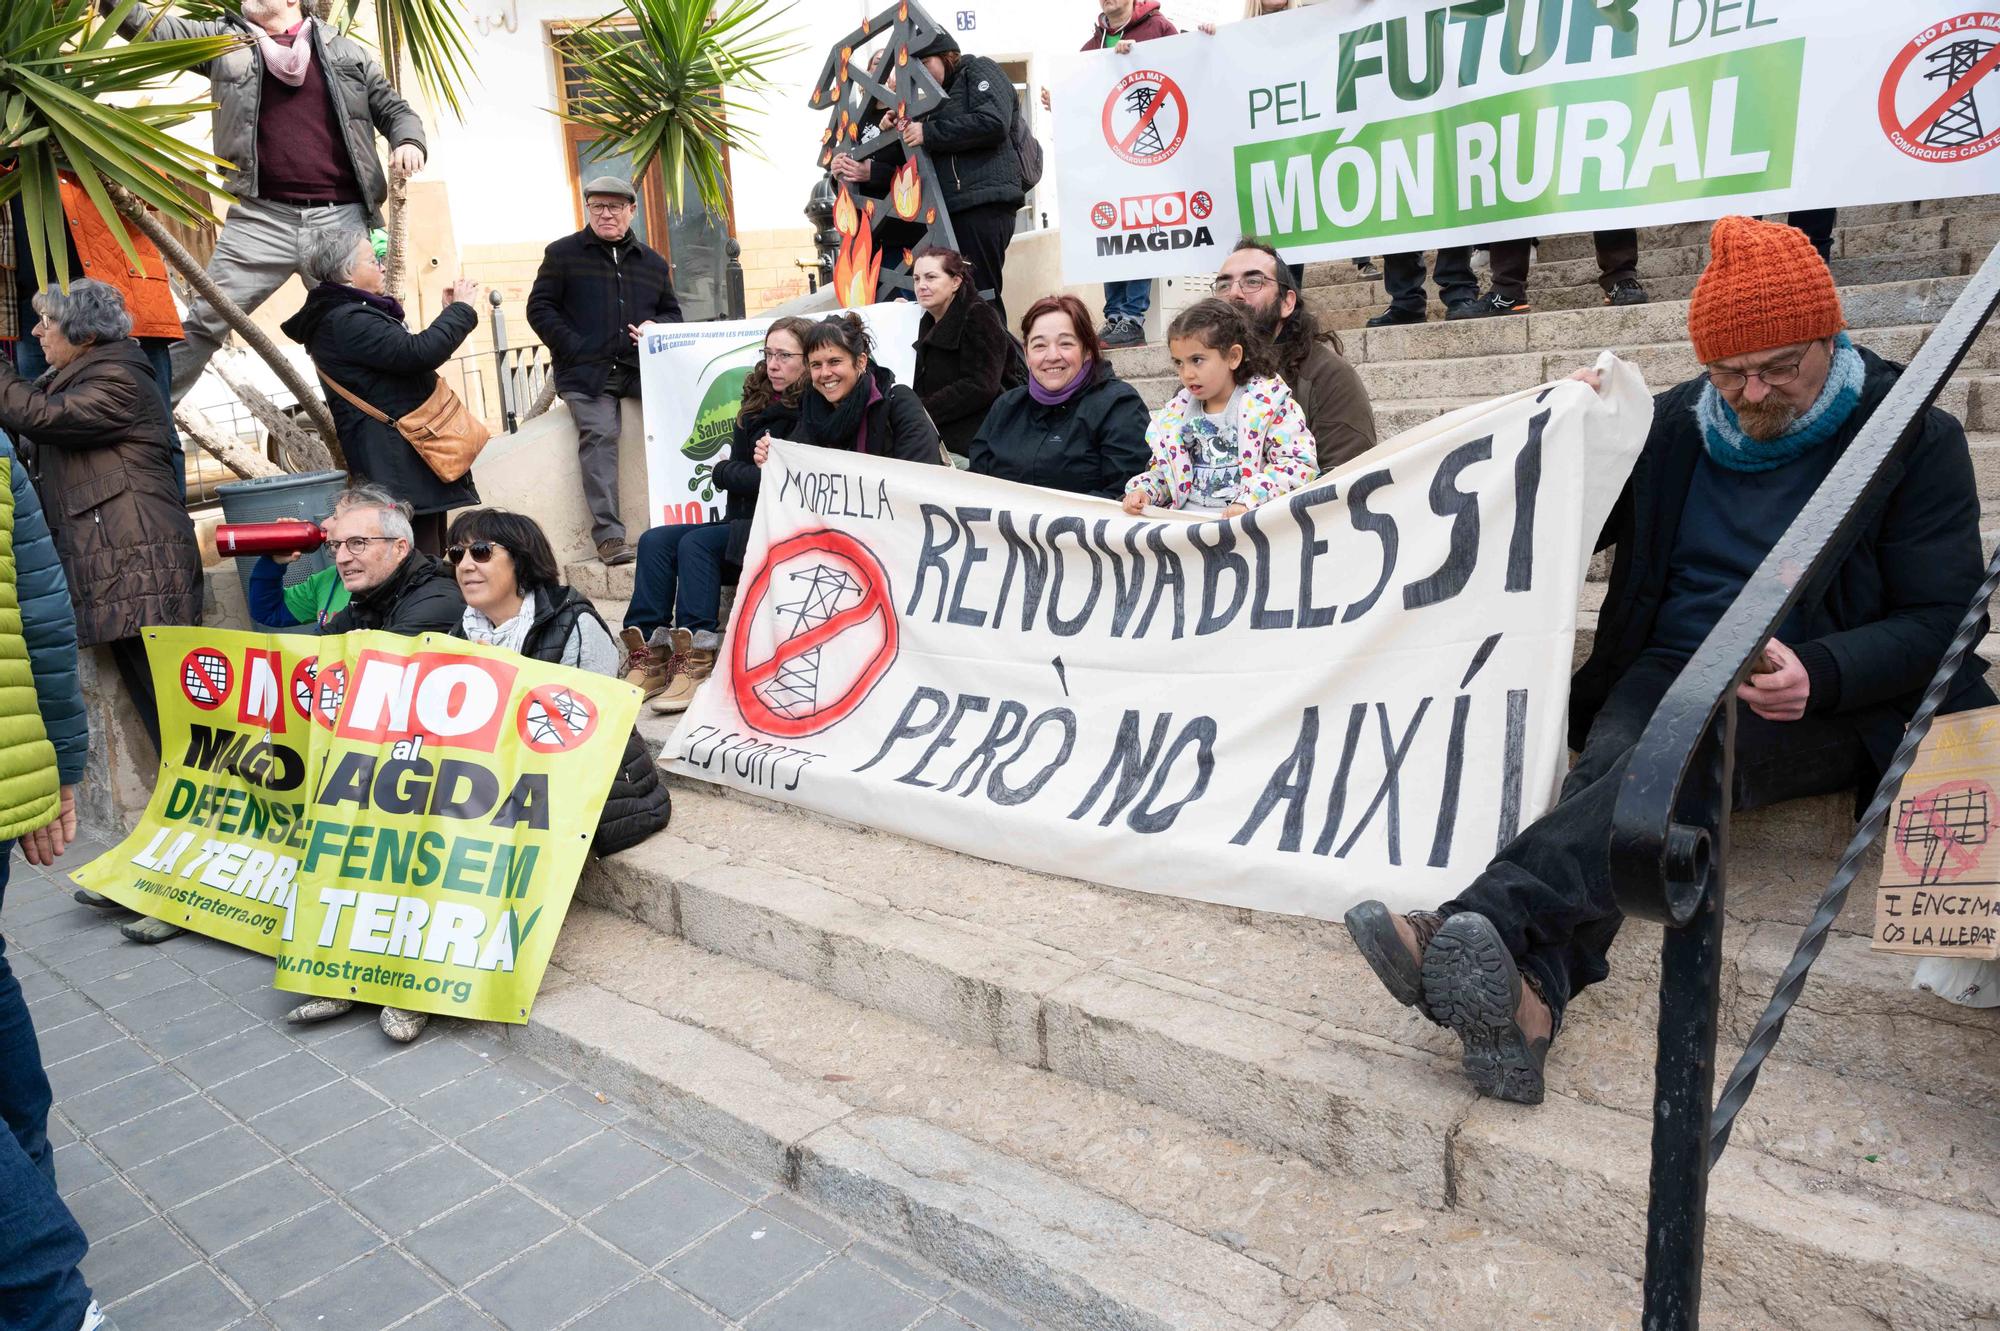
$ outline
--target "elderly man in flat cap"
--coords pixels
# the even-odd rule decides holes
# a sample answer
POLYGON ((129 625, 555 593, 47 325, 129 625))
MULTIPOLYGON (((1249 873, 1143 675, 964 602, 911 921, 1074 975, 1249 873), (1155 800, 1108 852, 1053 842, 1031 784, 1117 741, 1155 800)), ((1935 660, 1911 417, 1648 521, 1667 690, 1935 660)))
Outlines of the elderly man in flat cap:
POLYGON ((639 330, 648 322, 681 322, 682 316, 667 260, 631 233, 638 195, 630 181, 602 175, 584 185, 585 228, 548 245, 526 307, 530 325, 552 354, 557 392, 570 409, 577 431, 584 491, 592 515, 593 537, 600 560, 610 566, 634 561, 620 513, 618 490, 621 401, 640 394, 637 352, 639 330))

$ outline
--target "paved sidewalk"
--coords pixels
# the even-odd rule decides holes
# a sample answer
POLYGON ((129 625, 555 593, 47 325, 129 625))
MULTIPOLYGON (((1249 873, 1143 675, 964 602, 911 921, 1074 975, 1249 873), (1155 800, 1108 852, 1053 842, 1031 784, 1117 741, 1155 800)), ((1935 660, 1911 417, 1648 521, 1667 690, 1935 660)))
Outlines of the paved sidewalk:
MULTIPOLYGON (((337 1331, 584 1328, 588 1331, 1022 1331, 1026 1324, 653 1127, 650 1123, 521 1055, 476 1024, 439 1021, 412 1047, 388 1042, 370 1009, 318 1027, 287 1028, 281 1017, 297 998, 271 989, 272 962, 191 934, 150 949, 124 941, 106 914, 73 904, 67 883, 16 858, 0 924, 34 1018, 58 1104, 50 1127, 60 1188, 93 1243, 83 1271, 123 1331, 242 1331, 266 1327, 337 1331)), ((97 852, 85 842, 64 858, 70 868, 97 852)))

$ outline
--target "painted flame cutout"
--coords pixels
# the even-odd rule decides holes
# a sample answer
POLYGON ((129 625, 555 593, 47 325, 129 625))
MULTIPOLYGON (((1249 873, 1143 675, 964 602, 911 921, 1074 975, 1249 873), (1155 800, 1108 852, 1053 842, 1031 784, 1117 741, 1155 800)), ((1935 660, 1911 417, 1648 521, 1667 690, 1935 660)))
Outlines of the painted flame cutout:
POLYGON ((914 161, 906 161, 904 165, 895 172, 891 183, 890 200, 897 216, 906 221, 914 221, 922 202, 922 190, 920 177, 914 161))
POLYGON ((856 308, 874 303, 884 256, 874 250, 871 232, 864 229, 844 237, 835 261, 833 283, 837 303, 843 308, 856 308))
POLYGON ((848 190, 842 189, 838 194, 833 219, 836 230, 844 237, 852 237, 859 230, 859 218, 848 190))

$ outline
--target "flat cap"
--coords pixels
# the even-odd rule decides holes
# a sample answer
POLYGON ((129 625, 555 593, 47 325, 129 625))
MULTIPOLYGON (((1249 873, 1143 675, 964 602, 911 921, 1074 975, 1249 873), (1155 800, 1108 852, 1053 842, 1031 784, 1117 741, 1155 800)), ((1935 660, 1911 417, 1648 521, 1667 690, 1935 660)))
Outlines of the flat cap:
POLYGON ((583 187, 582 194, 586 199, 595 195, 608 195, 621 197, 633 203, 637 203, 637 194, 631 183, 623 178, 610 175, 604 175, 589 180, 583 187))

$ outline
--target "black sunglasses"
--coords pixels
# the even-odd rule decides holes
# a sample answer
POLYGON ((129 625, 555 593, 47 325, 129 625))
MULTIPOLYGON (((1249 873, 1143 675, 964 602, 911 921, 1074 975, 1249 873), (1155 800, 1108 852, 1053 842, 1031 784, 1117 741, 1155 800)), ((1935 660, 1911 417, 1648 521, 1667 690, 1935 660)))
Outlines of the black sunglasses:
POLYGON ((485 564, 490 561, 495 551, 507 548, 497 543, 481 540, 463 546, 455 545, 448 548, 445 556, 452 567, 457 567, 468 553, 476 564, 485 564))

